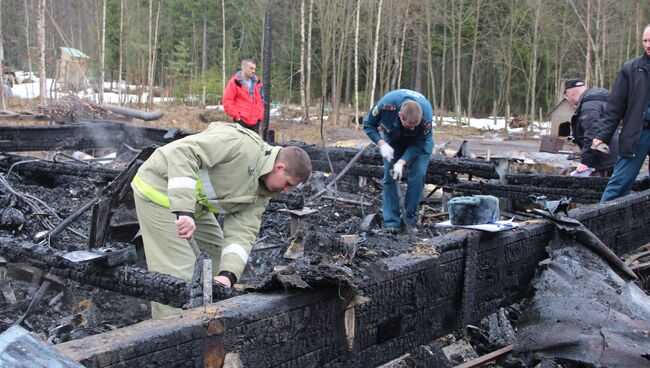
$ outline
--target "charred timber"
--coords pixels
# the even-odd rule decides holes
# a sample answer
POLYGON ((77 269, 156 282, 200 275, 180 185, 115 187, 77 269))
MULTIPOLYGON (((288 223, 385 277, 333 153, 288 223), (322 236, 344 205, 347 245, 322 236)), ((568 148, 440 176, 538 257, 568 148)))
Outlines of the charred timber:
MULTIPOLYGON (((548 257, 545 249, 556 236, 556 227, 544 218, 523 222, 517 230, 496 233, 462 230, 453 231, 431 239, 439 255, 406 254, 386 259, 380 259, 368 268, 367 279, 360 287, 360 294, 349 300, 349 296, 337 288, 319 289, 306 292, 278 292, 270 294, 250 293, 204 307, 183 312, 180 316, 142 322, 136 325, 56 345, 57 349, 88 367, 187 366, 221 366, 227 352, 238 352, 244 367, 365 367, 381 365, 468 324, 474 324, 501 307, 520 301, 536 271, 537 264, 548 257)), ((570 211, 570 215, 590 229, 617 254, 624 254, 646 243, 650 235, 650 192, 646 191, 603 204, 584 206, 570 211)))
POLYGON ((162 145, 171 141, 191 134, 176 129, 172 135, 168 134, 171 130, 146 127, 115 122, 105 121, 87 121, 76 124, 49 126, 10 126, 0 127, 0 151, 7 152, 32 151, 77 150, 100 148, 109 148, 120 149, 124 143, 132 147, 140 148, 152 145, 162 145))
MULTIPOLYGON (((497 179, 498 175, 496 172, 494 164, 488 161, 478 159, 462 158, 452 158, 431 156, 427 173, 435 175, 443 175, 449 173, 454 173, 469 174, 479 177, 489 179, 497 179)), ((331 147, 326 148, 307 145, 301 145, 309 154, 312 161, 319 161, 328 162, 328 156, 331 163, 340 162, 347 164, 360 150, 351 148, 331 147)), ((383 166, 383 161, 381 155, 377 150, 372 149, 364 151, 357 161, 360 165, 368 165, 383 166)), ((330 171, 329 167, 324 171, 330 171)))
MULTIPOLYGON (((352 175, 369 177, 374 178, 383 178, 384 170, 384 166, 373 165, 353 164, 350 167, 346 175, 352 175)), ((457 182, 456 176, 451 173, 439 172, 435 172, 430 165, 425 181, 429 183, 440 185, 446 185, 452 183, 457 182)), ((330 165, 327 161, 313 160, 312 158, 312 168, 317 171, 330 172, 330 165)), ((344 168, 347 163, 342 161, 335 162, 332 162, 332 166, 335 171, 338 172, 344 168)))
POLYGON ((132 296, 158 302, 180 308, 188 302, 192 285, 187 281, 168 275, 155 272, 150 272, 136 266, 120 266, 109 268, 90 263, 77 263, 66 260, 63 253, 48 247, 7 237, 0 237, 0 255, 11 262, 26 263, 43 270, 47 270, 53 274, 73 280, 81 283, 132 296))
POLYGON ((61 175, 92 178, 95 182, 110 182, 120 174, 121 170, 114 169, 90 164, 62 163, 47 161, 31 161, 23 157, 9 156, 5 156, 4 160, 0 160, 0 168, 7 170, 13 166, 12 172, 20 173, 21 175, 33 178, 49 178, 53 179, 61 175))
MULTIPOLYGON (((551 199, 558 199, 562 197, 570 197, 578 203, 598 203, 609 179, 597 177, 579 177, 544 175, 533 175, 515 174, 507 176, 507 184, 492 182, 471 181, 463 180, 445 185, 446 188, 465 195, 488 194, 503 198, 528 200, 530 195, 544 195, 551 199)), ((650 178, 644 177, 635 182, 633 190, 638 192, 649 189, 650 183, 650 178)))
POLYGON ((511 185, 524 186, 532 186, 542 188, 564 188, 568 190, 585 190, 583 189, 598 191, 602 192, 605 188, 609 179, 610 178, 596 177, 575 177, 567 176, 545 175, 519 174, 508 174, 506 177, 507 183, 511 185))
POLYGON ((576 202, 583 203, 595 203, 599 201, 602 194, 602 190, 597 190, 574 188, 548 187, 543 187, 527 185, 515 185, 462 180, 457 183, 445 185, 445 187, 463 195, 470 195, 487 194, 496 196, 502 198, 528 200, 530 195, 542 195, 546 196, 550 199, 558 199, 562 197, 572 197, 576 202))

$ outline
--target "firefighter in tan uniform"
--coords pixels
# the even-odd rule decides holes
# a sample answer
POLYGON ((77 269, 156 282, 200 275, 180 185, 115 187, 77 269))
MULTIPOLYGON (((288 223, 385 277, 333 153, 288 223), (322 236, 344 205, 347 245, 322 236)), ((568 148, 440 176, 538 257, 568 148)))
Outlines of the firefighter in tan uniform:
MULTIPOLYGON (((307 179, 311 173, 311 164, 307 153, 299 147, 276 147, 268 145, 257 134, 234 123, 212 123, 205 131, 173 142, 157 149, 140 168, 131 184, 133 188, 137 214, 143 239, 148 269, 188 280, 192 277, 195 257, 187 241, 192 236, 201 248, 212 256, 215 280, 230 288, 241 275, 260 227, 262 215, 271 196, 282 191, 286 192, 307 179), (213 214, 224 214, 224 226, 223 231, 213 214)), ((178 309, 152 302, 152 314, 154 318, 177 313, 178 309)))

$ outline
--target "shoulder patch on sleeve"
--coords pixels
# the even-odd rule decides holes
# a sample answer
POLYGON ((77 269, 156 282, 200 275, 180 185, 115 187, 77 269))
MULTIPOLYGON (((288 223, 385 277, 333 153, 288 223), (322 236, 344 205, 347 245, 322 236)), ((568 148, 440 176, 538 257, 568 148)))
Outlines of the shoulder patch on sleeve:
POLYGON ((422 121, 423 126, 423 130, 424 134, 428 134, 431 130, 432 126, 432 123, 425 120, 422 121))
POLYGON ((379 113, 379 108, 376 106, 375 106, 372 111, 372 116, 377 116, 379 113))
POLYGON ((382 104, 381 109, 384 110, 391 111, 395 111, 397 110, 397 106, 392 104, 382 104))

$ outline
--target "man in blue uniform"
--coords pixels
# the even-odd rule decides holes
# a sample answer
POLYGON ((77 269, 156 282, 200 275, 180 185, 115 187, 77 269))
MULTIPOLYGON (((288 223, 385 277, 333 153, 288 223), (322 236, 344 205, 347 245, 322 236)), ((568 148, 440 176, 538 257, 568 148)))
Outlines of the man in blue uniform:
POLYGON ((384 172, 382 206, 384 226, 388 232, 398 233, 402 222, 411 225, 415 225, 415 213, 421 197, 425 181, 429 161, 434 145, 432 133, 432 120, 433 114, 431 104, 421 93, 406 89, 400 89, 389 92, 378 101, 367 115, 364 121, 364 130, 368 136, 379 148, 384 161, 384 172), (404 201, 406 219, 400 216, 398 190, 395 180, 401 180, 405 165, 409 166, 407 178, 407 189, 404 201))

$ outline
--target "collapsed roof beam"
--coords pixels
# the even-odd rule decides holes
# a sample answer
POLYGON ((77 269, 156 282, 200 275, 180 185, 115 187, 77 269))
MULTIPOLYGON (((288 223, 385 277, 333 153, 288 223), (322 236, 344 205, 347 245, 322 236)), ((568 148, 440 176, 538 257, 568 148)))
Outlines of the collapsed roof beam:
POLYGON ((0 152, 36 151, 77 150, 100 148, 110 148, 119 149, 124 144, 133 147, 140 148, 152 145, 162 145, 170 141, 190 135, 175 128, 171 130, 152 128, 107 121, 89 121, 78 124, 45 126, 8 126, 0 127, 0 152))

